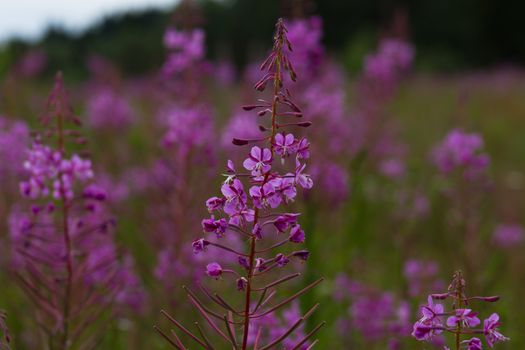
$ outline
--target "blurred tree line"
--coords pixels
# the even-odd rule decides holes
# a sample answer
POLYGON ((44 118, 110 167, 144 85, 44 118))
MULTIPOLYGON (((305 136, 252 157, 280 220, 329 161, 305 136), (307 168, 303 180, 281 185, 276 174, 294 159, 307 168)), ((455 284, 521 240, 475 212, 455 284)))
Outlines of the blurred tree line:
POLYGON ((232 59, 237 67, 241 67, 255 55, 267 49, 275 20, 279 16, 318 14, 323 17, 325 29, 325 42, 329 50, 334 52, 351 68, 356 67, 364 53, 374 46, 381 35, 392 34, 405 36, 415 44, 418 50, 418 65, 420 69, 447 70, 480 67, 503 63, 520 64, 525 61, 525 27, 523 23, 522 0, 494 1, 490 0, 248 0, 197 0, 199 11, 180 12, 176 17, 177 10, 164 12, 155 10, 108 16, 79 35, 70 33, 60 28, 50 28, 36 44, 14 39, 0 48, 0 74, 4 73, 26 53, 35 49, 43 50, 48 58, 47 70, 48 74, 62 68, 68 76, 80 78, 86 76, 86 58, 92 55, 100 55, 110 60, 127 75, 140 75, 157 69, 162 63, 164 56, 162 36, 166 26, 173 23, 186 26, 198 24, 204 27, 207 34, 208 54, 211 59, 232 59), (198 19, 192 22, 192 16, 198 19))

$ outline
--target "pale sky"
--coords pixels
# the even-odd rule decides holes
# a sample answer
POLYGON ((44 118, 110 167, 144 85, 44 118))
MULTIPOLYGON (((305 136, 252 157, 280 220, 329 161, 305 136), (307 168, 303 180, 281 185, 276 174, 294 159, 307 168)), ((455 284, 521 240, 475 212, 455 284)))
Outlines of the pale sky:
POLYGON ((75 30, 81 30, 101 19, 105 15, 128 10, 151 8, 169 8, 179 0, 0 0, 0 43, 13 36, 31 39, 38 39, 48 26, 52 24, 75 30))

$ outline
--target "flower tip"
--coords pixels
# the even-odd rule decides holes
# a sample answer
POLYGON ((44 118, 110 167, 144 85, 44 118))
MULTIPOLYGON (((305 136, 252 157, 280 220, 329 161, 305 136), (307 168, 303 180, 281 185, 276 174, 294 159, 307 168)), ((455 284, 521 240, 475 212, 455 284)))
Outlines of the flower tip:
POLYGON ((449 293, 439 293, 435 294, 431 294, 431 296, 433 299, 442 300, 446 299, 449 295, 449 293))
POLYGON ((488 302, 496 302, 501 298, 498 296, 490 296, 488 297, 483 297, 482 300, 488 302))
POLYGON ((297 126, 302 127, 308 127, 312 125, 312 122, 310 121, 307 121, 303 122, 297 123, 297 126))
POLYGON ((254 87, 257 91, 263 92, 265 90, 266 86, 266 82, 259 82, 261 83, 257 83, 254 87))
POLYGON ((302 251, 296 251, 292 253, 292 256, 296 257, 304 261, 308 260, 310 254, 309 251, 305 250, 300 250, 302 251))
MULTIPOLYGON (((297 76, 295 72, 294 71, 290 71, 290 77, 293 82, 296 82, 297 80, 297 76)), ((290 51, 292 51, 291 46, 290 47, 290 51)))
POLYGON ((248 140, 241 139, 235 138, 233 138, 232 143, 235 145, 240 146, 247 145, 249 143, 248 140))

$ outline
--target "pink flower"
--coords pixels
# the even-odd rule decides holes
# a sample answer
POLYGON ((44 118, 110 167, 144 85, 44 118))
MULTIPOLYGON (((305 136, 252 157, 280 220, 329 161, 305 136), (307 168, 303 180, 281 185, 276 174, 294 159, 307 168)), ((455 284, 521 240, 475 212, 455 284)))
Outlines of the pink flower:
POLYGON ((296 151, 297 153, 297 158, 300 159, 308 159, 310 156, 310 149, 309 151, 310 144, 306 138, 302 138, 298 143, 296 151))
POLYGON ((276 193, 272 183, 268 182, 261 186, 254 186, 250 188, 249 192, 254 202, 254 206, 260 209, 264 207, 269 206, 272 208, 276 208, 280 205, 281 201, 280 197, 276 193))
POLYGON ((297 192, 294 181, 294 178, 290 177, 277 177, 277 178, 270 180, 275 190, 276 194, 280 195, 283 202, 287 203, 293 201, 297 194, 297 192))
POLYGON ((296 151, 295 146, 295 139, 294 135, 290 133, 285 135, 284 133, 279 133, 275 135, 275 152, 280 155, 281 155, 282 159, 287 157, 296 151))
POLYGON ((229 223, 229 224, 237 226, 241 226, 245 224, 243 223, 249 222, 253 222, 255 213, 254 210, 244 207, 242 208, 236 208, 236 210, 227 214, 230 216, 229 223))
POLYGON ((429 322, 436 322, 436 321, 440 322, 438 317, 444 313, 444 308, 442 304, 435 304, 434 305, 432 296, 428 296, 427 303, 427 305, 421 306, 420 311, 422 315, 420 322, 428 323, 429 322))
POLYGON ((411 334, 413 337, 420 341, 424 340, 428 340, 432 338, 433 336, 442 332, 440 329, 435 327, 436 326, 426 324, 420 321, 419 321, 414 324, 412 333, 411 334))
POLYGON ((272 158, 270 149, 266 148, 262 149, 257 146, 255 146, 251 149, 249 157, 243 162, 243 166, 252 173, 253 176, 259 176, 263 175, 267 173, 271 170, 271 164, 272 158))
POLYGON ((76 182, 85 182, 94 176, 90 160, 83 159, 77 155, 72 155, 70 159, 62 157, 59 152, 53 151, 50 147, 35 143, 32 148, 28 153, 28 158, 24 163, 24 167, 30 174, 28 181, 20 183, 19 187, 22 195, 35 199, 40 197, 45 198, 51 194, 56 199, 64 197, 71 200, 74 196, 74 186, 76 182))
POLYGON ((464 341, 461 343, 467 346, 467 350, 482 350, 482 343, 480 339, 475 337, 464 341))
POLYGON ((303 172, 304 168, 305 170, 306 164, 301 165, 303 166, 299 166, 296 168, 295 177, 295 183, 299 185, 305 189, 311 189, 313 186, 313 181, 310 176, 311 175, 305 174, 303 172))
POLYGON ((492 348, 494 343, 509 340, 509 339, 501 334, 498 329, 500 325, 499 320, 499 316, 497 313, 493 313, 489 318, 484 320, 484 326, 483 331, 488 345, 492 348))
POLYGON ((433 151, 433 158, 434 162, 441 172, 445 174, 449 174, 459 168, 463 173, 464 177, 470 179, 482 174, 486 169, 490 163, 490 159, 488 155, 482 152, 483 146, 483 140, 480 134, 472 133, 467 133, 456 129, 448 133, 445 138, 433 151))
POLYGON ((450 327, 454 327, 460 324, 464 327, 475 327, 481 323, 481 322, 477 316, 477 312, 474 312, 470 309, 455 309, 455 315, 448 318, 446 324, 450 327))
POLYGON ((206 206, 209 212, 220 209, 224 206, 225 200, 224 198, 214 197, 210 197, 206 202, 206 206))
POLYGON ((444 309, 443 305, 439 304, 434 304, 432 296, 428 296, 427 305, 421 306, 420 309, 422 316, 414 325, 412 335, 418 340, 428 340, 441 333, 443 328, 440 316, 444 313, 444 309))
POLYGON ((226 169, 228 173, 234 174, 235 172, 235 168, 234 164, 232 160, 228 160, 227 163, 226 169))
POLYGON ((242 182, 238 179, 234 179, 232 183, 223 184, 221 188, 221 193, 225 196, 226 200, 224 207, 225 212, 229 214, 237 211, 238 207, 243 207, 246 202, 247 198, 242 182))
POLYGON ((166 31, 164 38, 164 44, 170 51, 163 68, 164 73, 170 75, 184 71, 190 68, 190 66, 202 60, 204 56, 204 42, 205 36, 202 29, 196 29, 192 31, 178 31, 172 28, 171 28, 166 31))
POLYGON ((409 68, 412 62, 414 54, 414 49, 410 44, 396 39, 385 39, 380 44, 376 53, 369 55, 365 58, 365 62, 364 73, 369 80, 380 82, 384 84, 390 84, 398 78, 399 73, 409 68))

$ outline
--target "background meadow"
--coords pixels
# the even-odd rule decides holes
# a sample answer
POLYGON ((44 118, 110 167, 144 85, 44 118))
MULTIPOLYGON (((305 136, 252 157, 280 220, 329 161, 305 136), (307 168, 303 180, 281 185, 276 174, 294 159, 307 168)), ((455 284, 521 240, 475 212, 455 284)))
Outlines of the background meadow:
MULTIPOLYGON (((22 291, 18 277, 21 252, 30 249, 20 224, 29 201, 21 195, 19 183, 29 178, 24 165, 34 130, 44 130, 39 121, 48 111, 47 103, 56 72, 61 70, 73 113, 81 120, 85 156, 91 160, 97 189, 103 189, 103 215, 111 224, 102 243, 82 243, 87 255, 109 251, 119 267, 109 280, 119 285, 116 299, 86 326, 85 344, 96 334, 95 349, 169 349, 168 345, 153 329, 154 323, 169 328, 159 311, 163 309, 187 324, 197 317, 181 287, 200 281, 228 294, 231 300, 238 298, 229 278, 214 280, 206 276, 205 265, 212 260, 235 264, 235 258, 212 250, 195 256, 191 243, 202 236, 201 220, 209 215, 204 201, 217 194, 228 158, 240 166, 248 151, 231 144, 232 137, 258 137, 258 116, 241 108, 260 97, 252 87, 262 75, 258 68, 271 46, 275 20, 284 17, 299 81, 287 83, 311 127, 293 129, 311 142, 309 166, 314 188, 300 192, 287 209, 299 212, 310 256, 307 262, 290 262, 302 276, 283 290, 290 293, 322 276, 326 280, 285 309, 259 322, 268 333, 281 331, 312 303, 320 302, 320 308, 299 331, 305 334, 323 319, 327 324, 317 335, 319 349, 443 349, 443 340, 437 339, 434 345, 419 342, 409 335, 428 294, 445 292, 455 270, 463 270, 469 295, 500 295, 499 303, 476 306, 484 318, 497 311, 502 321, 501 331, 512 340, 494 346, 500 349, 525 347, 525 317, 521 311, 525 285, 523 213, 525 206, 525 72, 522 68, 525 50, 514 13, 517 7, 460 1, 453 11, 432 3, 310 1, 181 1, 168 10, 149 10, 109 16, 78 34, 57 27, 49 29, 39 40, 10 39, 0 49, 0 309, 6 310, 12 349, 54 349, 53 344, 45 344, 34 304, 22 291), (499 13, 498 25, 492 27, 491 14, 499 13)), ((242 242, 229 233, 223 238, 237 248, 242 242)))

